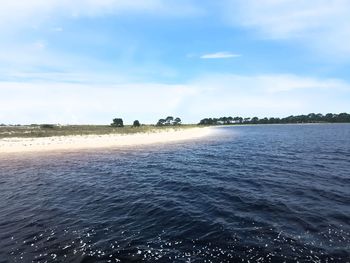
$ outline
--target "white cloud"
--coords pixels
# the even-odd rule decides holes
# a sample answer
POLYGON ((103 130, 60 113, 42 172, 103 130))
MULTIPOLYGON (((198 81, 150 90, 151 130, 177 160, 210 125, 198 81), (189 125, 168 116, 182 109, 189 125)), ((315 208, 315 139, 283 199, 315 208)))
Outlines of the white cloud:
POLYGON ((72 18, 88 16, 91 17, 106 15, 121 14, 125 14, 128 12, 139 12, 153 14, 160 16, 178 15, 180 16, 198 14, 204 12, 199 8, 185 0, 176 1, 176 3, 165 0, 135 0, 131 1, 127 0, 46 0, 25 0, 27 1, 14 0, 10 1, 6 0, 0 0, 0 29, 5 30, 17 28, 35 28, 47 20, 59 17, 65 17, 72 18))
POLYGON ((238 57, 242 56, 238 54, 234 54, 230 52, 215 52, 217 53, 213 53, 205 54, 199 57, 202 59, 221 59, 230 58, 238 57))
POLYGON ((289 39, 296 40, 322 53, 341 56, 345 54, 350 56, 350 1, 346 0, 306 0, 227 0, 224 10, 227 20, 234 25, 239 25, 256 31, 263 38, 286 40, 289 39))
MULTIPOLYGON (((167 115, 179 116, 186 122, 196 122, 205 117, 212 117, 228 115, 253 116, 263 117, 268 116, 283 116, 313 112, 341 112, 348 111, 348 102, 350 95, 350 83, 337 79, 322 79, 292 75, 205 75, 184 83, 174 85, 158 83, 96 84, 89 84, 57 82, 46 80, 31 82, 0 82, 0 123, 97 123, 102 124, 109 123, 112 117, 121 116, 127 123, 131 123, 135 118, 144 123, 154 123, 160 118, 167 115)), ((62 76, 63 79, 70 76, 62 76)))
POLYGON ((203 76, 191 82, 191 86, 195 87, 202 92, 196 97, 188 107, 188 111, 194 116, 211 117, 227 115, 256 116, 260 117, 269 116, 286 116, 292 114, 299 114, 313 112, 319 112, 323 113, 348 111, 348 99, 350 95, 350 84, 341 80, 331 79, 322 79, 292 75, 238 75, 227 74, 223 75, 215 75, 203 76))
POLYGON ((290 74, 280 74, 278 75, 265 75, 257 76, 253 78, 258 84, 260 88, 263 88, 266 92, 271 93, 279 93, 296 90, 308 90, 312 89, 319 90, 329 89, 339 90, 350 89, 350 85, 345 82, 341 80, 337 79, 321 79, 306 77, 301 77, 296 75, 290 74))
POLYGON ((61 27, 55 27, 51 29, 52 31, 57 32, 62 32, 65 30, 61 27))
POLYGON ((32 83, 10 82, 0 82, 0 102, 2 109, 0 113, 0 123, 60 123, 64 124, 71 123, 96 123, 105 124, 110 122, 112 118, 118 116, 123 117, 126 122, 131 123, 134 119, 138 119, 144 123, 155 123, 158 119, 167 115, 176 115, 183 100, 187 97, 193 97, 196 91, 184 85, 173 85, 144 83, 140 84, 98 85, 77 84, 71 83, 36 82, 32 83))

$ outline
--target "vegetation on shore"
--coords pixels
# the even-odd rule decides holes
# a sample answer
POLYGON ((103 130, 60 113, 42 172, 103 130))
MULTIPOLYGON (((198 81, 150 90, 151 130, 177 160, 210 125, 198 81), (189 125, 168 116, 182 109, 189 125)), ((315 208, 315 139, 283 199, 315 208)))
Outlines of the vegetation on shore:
POLYGON ((111 124, 112 127, 124 127, 123 119, 121 118, 114 118, 112 123, 111 124))
POLYGON ((48 124, 15 125, 8 125, 0 124, 0 139, 5 138, 13 138, 17 137, 26 138, 45 137, 79 135, 98 135, 121 134, 148 133, 162 131, 169 129, 183 129, 195 127, 197 125, 182 125, 180 117, 174 118, 169 115, 166 119, 161 119, 154 125, 147 125, 141 124, 139 120, 135 120, 132 125, 124 125, 123 118, 113 118, 111 125, 70 125, 48 124))
MULTIPOLYGON (((124 125, 123 118, 115 118, 110 125, 66 125, 50 124, 14 125, 0 125, 0 139, 7 138, 14 138, 16 137, 27 138, 59 136, 82 135, 97 135, 120 134, 146 133, 162 131, 168 129, 183 129, 197 127, 197 125, 182 124, 181 118, 174 118, 169 115, 166 119, 160 119, 155 125, 146 125, 142 124, 137 120, 134 121, 132 125, 124 125)), ((290 116, 285 118, 266 118, 260 119, 256 117, 251 118, 233 117, 209 118, 202 119, 199 123, 198 126, 217 125, 231 125, 254 124, 282 124, 305 123, 350 123, 350 114, 346 113, 334 114, 330 113, 326 115, 311 113, 307 115, 290 116)))
POLYGON ((169 116, 164 119, 159 119, 159 120, 156 125, 159 126, 176 126, 181 125, 182 122, 180 118, 178 117, 175 118, 171 116, 169 116))
POLYGON ((138 133, 150 133, 163 131, 169 129, 184 129, 196 127, 198 126, 196 125, 166 126, 144 125, 137 127, 130 125, 126 125, 123 127, 115 127, 108 125, 57 125, 48 124, 44 125, 27 125, 5 126, 0 126, 0 139, 7 138, 13 138, 17 137, 26 138, 45 137, 58 136, 83 135, 103 135, 122 134, 122 135, 138 133))
POLYGON ((329 113, 325 115, 321 114, 309 113, 311 114, 305 115, 290 116, 283 118, 267 118, 267 117, 260 119, 257 117, 250 118, 236 117, 207 118, 203 119, 199 122, 199 125, 223 125, 260 124, 283 124, 314 123, 350 123, 350 114, 346 113, 342 113, 338 114, 329 113))

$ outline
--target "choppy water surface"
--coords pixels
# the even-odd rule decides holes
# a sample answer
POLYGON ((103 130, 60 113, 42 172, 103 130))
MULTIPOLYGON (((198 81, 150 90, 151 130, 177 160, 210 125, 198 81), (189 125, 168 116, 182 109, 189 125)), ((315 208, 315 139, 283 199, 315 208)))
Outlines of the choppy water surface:
POLYGON ((214 135, 203 140, 137 148, 29 155, 0 157, 0 262, 227 262, 339 262, 349 262, 350 256, 350 125, 276 125, 217 128, 214 135))

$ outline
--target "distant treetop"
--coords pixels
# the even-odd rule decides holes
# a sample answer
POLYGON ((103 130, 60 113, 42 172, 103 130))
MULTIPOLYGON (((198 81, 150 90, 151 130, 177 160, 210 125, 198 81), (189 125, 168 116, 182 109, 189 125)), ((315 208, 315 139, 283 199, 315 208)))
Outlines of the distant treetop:
POLYGON ((111 124, 112 127, 124 127, 123 120, 122 118, 114 118, 112 123, 111 124))
POLYGON ((273 117, 267 118, 267 117, 260 119, 257 117, 250 117, 246 118, 238 117, 231 117, 209 118, 205 118, 200 121, 198 125, 221 125, 244 124, 277 124, 300 123, 345 123, 350 122, 350 114, 346 113, 342 113, 338 114, 328 113, 327 115, 311 113, 307 115, 301 115, 293 116, 293 115, 283 118, 273 117))
POLYGON ((141 125, 139 121, 137 120, 136 119, 133 123, 133 127, 140 127, 141 125))
POLYGON ((159 119, 156 125, 159 126, 170 126, 181 125, 181 121, 182 122, 180 118, 178 117, 175 118, 171 116, 169 116, 164 119, 159 119))

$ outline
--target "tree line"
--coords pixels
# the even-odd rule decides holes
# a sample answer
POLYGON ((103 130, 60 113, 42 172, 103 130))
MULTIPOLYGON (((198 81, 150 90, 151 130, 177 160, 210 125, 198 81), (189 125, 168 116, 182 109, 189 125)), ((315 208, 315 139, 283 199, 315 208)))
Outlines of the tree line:
POLYGON ((157 126, 169 126, 174 125, 172 126, 180 125, 181 123, 181 119, 178 117, 175 118, 171 116, 169 116, 164 119, 159 119, 159 120, 156 125, 157 126))
MULTIPOLYGON (((168 117, 157 120, 159 121, 154 125, 159 126, 174 126, 181 125, 182 122, 180 118, 178 117, 175 118, 171 116, 168 116, 168 117)), ((124 123, 122 118, 115 118, 111 121, 113 121, 111 124, 112 127, 124 127, 124 123)), ((141 125, 142 124, 138 121, 140 120, 135 120, 132 126, 135 127, 140 127, 141 125)))
POLYGON ((342 113, 338 114, 329 113, 324 115, 319 113, 318 114, 314 113, 311 113, 307 115, 295 115, 297 116, 292 115, 287 117, 282 118, 274 117, 267 118, 267 117, 259 119, 258 117, 250 117, 246 118, 240 117, 231 117, 209 118, 205 118, 199 121, 198 125, 221 125, 244 124, 278 124, 301 123, 320 123, 324 122, 331 123, 345 123, 350 122, 350 114, 346 113, 342 113))
MULTIPOLYGON (((198 125, 222 125, 245 124, 272 124, 307 123, 350 123, 350 114, 346 113, 341 113, 337 114, 329 113, 324 115, 320 113, 311 113, 307 115, 293 115, 286 117, 282 118, 274 117, 267 118, 267 117, 259 119, 258 117, 231 117, 209 118, 205 118, 199 121, 198 125)), ((169 117, 159 119, 155 126, 176 126, 182 124, 182 120, 178 117, 175 118, 171 116, 167 116, 169 117)), ((110 125, 113 127, 124 127, 124 123, 122 118, 114 118, 110 125)), ((142 125, 139 120, 134 120, 132 127, 139 127, 142 125)), ((40 128, 53 128, 54 124, 42 124, 40 128)), ((15 125, 9 125, 12 126, 22 126, 19 124, 15 125)), ((8 126, 5 124, 0 124, 0 126, 8 126)))

